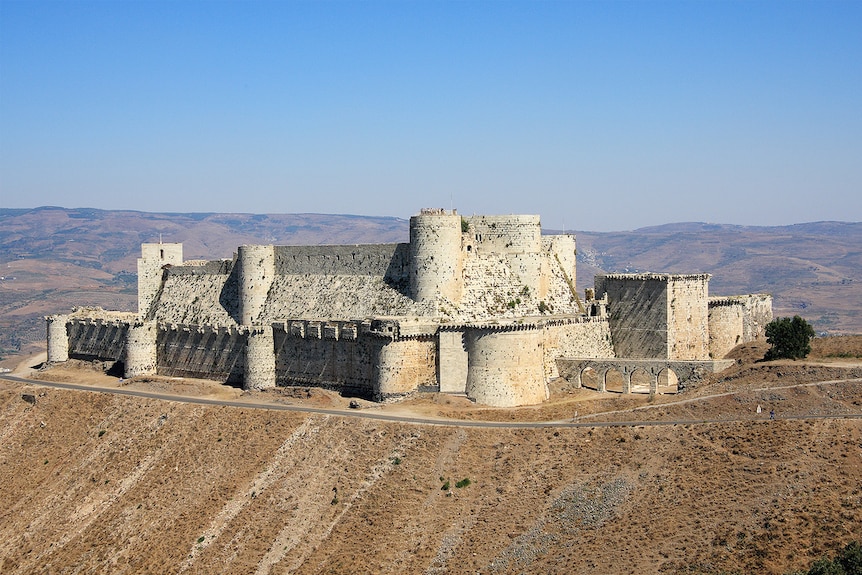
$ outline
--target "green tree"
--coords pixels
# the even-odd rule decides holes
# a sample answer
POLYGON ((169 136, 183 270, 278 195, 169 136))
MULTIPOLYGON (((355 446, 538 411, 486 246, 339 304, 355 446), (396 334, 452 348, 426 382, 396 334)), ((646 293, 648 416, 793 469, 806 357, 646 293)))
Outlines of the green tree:
POLYGON ((842 566, 846 575, 862 575, 862 545, 859 541, 848 544, 839 554, 836 559, 842 566))
POLYGON ((807 321, 797 315, 792 318, 779 318, 774 320, 767 325, 765 330, 767 341, 771 346, 764 358, 768 360, 786 358, 791 359, 804 358, 811 352, 810 340, 815 334, 813 329, 807 321))
POLYGON ((831 560, 827 558, 822 558, 814 563, 806 575, 846 575, 841 565, 836 561, 831 560))

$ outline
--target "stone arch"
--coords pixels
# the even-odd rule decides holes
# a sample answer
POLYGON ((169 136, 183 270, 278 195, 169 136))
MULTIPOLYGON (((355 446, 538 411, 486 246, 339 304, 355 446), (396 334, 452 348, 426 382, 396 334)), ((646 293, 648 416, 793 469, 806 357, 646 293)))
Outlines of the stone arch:
POLYGON ((603 376, 600 381, 603 383, 602 387, 599 391, 622 393, 626 385, 627 379, 627 375, 624 369, 610 365, 604 372, 603 376))
POLYGON ((605 376, 592 366, 586 365, 579 373, 579 378, 581 386, 587 388, 596 390, 600 387, 599 381, 605 376))
POLYGON ((650 387, 655 377, 654 375, 642 367, 638 367, 633 369, 630 376, 631 386, 631 393, 649 393, 650 387))
POLYGON ((665 394, 676 394, 678 391, 678 387, 679 377, 674 370, 669 367, 665 367, 657 374, 658 393, 665 394))

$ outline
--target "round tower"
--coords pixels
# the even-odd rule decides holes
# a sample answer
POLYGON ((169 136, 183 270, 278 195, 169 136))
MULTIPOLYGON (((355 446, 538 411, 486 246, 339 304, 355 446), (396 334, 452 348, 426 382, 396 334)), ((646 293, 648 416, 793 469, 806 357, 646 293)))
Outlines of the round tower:
POLYGON ((124 377, 128 378, 143 375, 154 375, 157 370, 157 341, 158 329, 155 321, 135 321, 129 325, 127 335, 124 365, 124 377))
POLYGON ((275 273, 275 264, 274 245, 243 245, 238 248, 237 263, 239 267, 240 291, 240 316, 242 325, 253 325, 258 321, 263 310, 275 273))
POLYGON ((47 327, 47 360, 49 363, 58 362, 66 362, 69 358, 69 342, 67 328, 68 315, 55 315, 46 317, 47 327))
POLYGON ((255 389, 259 390, 276 387, 276 369, 273 330, 271 326, 255 326, 249 331, 246 346, 244 362, 244 379, 243 388, 247 390, 255 389))
POLYGON ((462 240, 462 219, 453 211, 423 209, 420 215, 411 217, 410 222, 410 294, 415 301, 431 300, 438 294, 454 302, 460 301, 463 283, 461 246, 462 240))
POLYGON ((468 360, 466 395, 478 403, 498 407, 510 407, 542 403, 549 396, 544 377, 543 354, 543 333, 541 329, 498 329, 477 327, 466 329, 465 336, 468 360))

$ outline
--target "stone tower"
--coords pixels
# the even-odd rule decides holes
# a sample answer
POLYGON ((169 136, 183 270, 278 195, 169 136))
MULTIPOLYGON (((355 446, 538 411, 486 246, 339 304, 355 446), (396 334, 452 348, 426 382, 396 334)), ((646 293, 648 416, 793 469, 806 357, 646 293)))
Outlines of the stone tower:
POLYGON ((240 316, 242 325, 252 325, 257 323, 262 312, 275 275, 275 258, 274 245, 243 245, 238 248, 237 263, 239 267, 240 291, 240 316))
POLYGON ((462 265, 462 219, 455 211, 423 209, 419 215, 410 218, 410 262, 409 283, 411 296, 416 302, 434 299, 438 294, 454 302, 460 301, 463 288, 462 265))
POLYGON ((141 318, 145 318, 149 315, 150 309, 161 288, 164 266, 179 266, 183 264, 183 251, 181 243, 160 243, 145 243, 141 245, 142 257, 137 260, 138 278, 138 314, 141 318))

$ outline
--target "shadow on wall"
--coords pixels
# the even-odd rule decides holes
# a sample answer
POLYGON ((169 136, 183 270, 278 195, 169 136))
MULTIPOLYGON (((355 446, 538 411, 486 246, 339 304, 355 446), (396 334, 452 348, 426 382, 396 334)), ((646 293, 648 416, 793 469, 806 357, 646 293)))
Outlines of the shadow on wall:
POLYGON ((188 377, 210 379, 232 384, 241 384, 244 377, 244 351, 248 334, 228 331, 224 332, 208 331, 202 333, 197 331, 176 330, 176 331, 160 331, 158 339, 158 374, 172 377, 188 377))
POLYGON ((236 323, 241 325, 242 323, 240 300, 240 296, 239 265, 233 265, 231 270, 219 296, 219 303, 236 323))
POLYGON ((406 297, 411 298, 409 282, 409 244, 401 243, 396 245, 395 251, 386 270, 384 277, 384 282, 391 288, 406 297))

